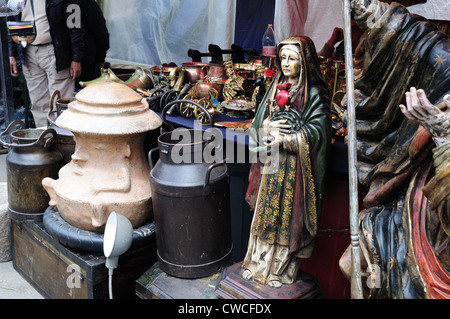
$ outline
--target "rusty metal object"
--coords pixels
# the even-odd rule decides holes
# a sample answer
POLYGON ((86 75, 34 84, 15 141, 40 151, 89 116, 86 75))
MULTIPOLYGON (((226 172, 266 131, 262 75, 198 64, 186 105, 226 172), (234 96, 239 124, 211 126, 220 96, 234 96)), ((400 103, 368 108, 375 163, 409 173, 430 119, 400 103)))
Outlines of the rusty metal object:
POLYGON ((56 136, 55 130, 51 129, 24 129, 25 124, 21 121, 13 121, 4 132, 0 134, 0 139, 3 145, 9 149, 6 159, 7 173, 8 201, 8 207, 11 217, 16 220, 41 220, 44 213, 48 206, 49 197, 45 190, 41 184, 42 179, 46 177, 57 177, 62 157, 61 153, 54 147, 56 136), (11 141, 7 142, 3 141, 2 137, 9 134, 11 141), (20 129, 10 132, 19 124, 20 129))
POLYGON ((154 83, 153 76, 150 70, 138 67, 129 79, 123 82, 123 84, 133 89, 134 90, 141 89, 146 90, 151 89, 154 87, 154 83))
POLYGON ((102 232, 110 213, 114 211, 123 215, 129 219, 135 228, 152 218, 151 193, 150 184, 148 180, 149 166, 143 151, 143 144, 146 133, 160 127, 162 122, 158 115, 149 109, 146 101, 136 92, 127 86, 111 81, 102 81, 91 85, 77 93, 75 101, 69 104, 67 109, 55 121, 56 125, 73 133, 76 145, 72 160, 59 171, 59 179, 46 178, 42 182, 50 197, 50 205, 57 207, 62 218, 72 225, 81 229, 96 232, 102 232))
POLYGON ((73 102, 75 99, 74 97, 66 98, 62 98, 60 93, 57 89, 53 94, 51 98, 50 104, 49 111, 47 115, 47 119, 50 124, 49 127, 55 130, 57 134, 56 143, 56 148, 62 153, 63 159, 62 166, 70 162, 75 149, 75 143, 73 133, 67 130, 61 128, 57 126, 52 118, 52 113, 56 113, 57 118, 64 111, 67 109, 69 103, 73 102))

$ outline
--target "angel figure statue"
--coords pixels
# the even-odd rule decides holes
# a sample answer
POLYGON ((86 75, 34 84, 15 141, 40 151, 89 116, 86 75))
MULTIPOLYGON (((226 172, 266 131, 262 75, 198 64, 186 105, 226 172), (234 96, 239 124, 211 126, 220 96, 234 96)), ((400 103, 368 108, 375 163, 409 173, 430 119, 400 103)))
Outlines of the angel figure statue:
MULTIPOLYGON (((361 272, 369 280, 363 281, 364 298, 384 299, 450 298, 448 217, 450 206, 433 204, 427 209, 427 203, 435 202, 434 197, 445 199, 448 195, 444 188, 425 186, 434 175, 433 158, 442 148, 438 147, 439 138, 435 139, 424 128, 428 120, 415 120, 412 118, 432 111, 434 117, 441 119, 435 127, 449 125, 443 113, 430 106, 444 105, 447 109, 450 84, 450 39, 434 24, 423 17, 409 12, 406 6, 426 2, 422 0, 399 0, 395 1, 365 0, 351 0, 355 20, 364 31, 355 53, 355 106, 358 160, 357 169, 359 184, 367 188, 359 218, 359 242, 361 250, 361 272), (420 102, 428 107, 414 108, 420 102)), ((341 269, 348 278, 351 274, 350 247, 342 256, 340 262, 341 269)), ((448 176, 443 183, 448 186, 448 176)))

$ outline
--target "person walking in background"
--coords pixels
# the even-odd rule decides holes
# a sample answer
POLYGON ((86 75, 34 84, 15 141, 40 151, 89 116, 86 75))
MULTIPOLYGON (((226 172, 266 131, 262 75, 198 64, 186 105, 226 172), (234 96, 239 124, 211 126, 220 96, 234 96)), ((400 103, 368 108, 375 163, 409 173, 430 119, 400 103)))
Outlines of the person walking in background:
POLYGON ((103 13, 101 9, 95 0, 79 0, 81 5, 82 25, 85 31, 85 45, 83 57, 81 62, 82 72, 75 85, 76 90, 81 89, 78 81, 89 81, 101 76, 101 69, 104 65, 107 52, 110 47, 110 36, 108 31, 103 13))

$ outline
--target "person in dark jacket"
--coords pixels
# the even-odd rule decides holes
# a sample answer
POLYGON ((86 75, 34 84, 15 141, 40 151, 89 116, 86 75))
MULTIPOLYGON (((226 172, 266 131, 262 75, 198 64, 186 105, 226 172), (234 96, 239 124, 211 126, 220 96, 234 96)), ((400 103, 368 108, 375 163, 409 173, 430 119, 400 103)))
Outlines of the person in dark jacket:
POLYGON ((9 44, 10 66, 12 76, 19 76, 16 57, 21 59, 22 69, 26 80, 32 106, 31 110, 36 127, 47 127, 47 115, 51 96, 55 90, 60 91, 62 97, 72 97, 75 89, 75 79, 81 75, 81 62, 84 50, 84 31, 81 20, 81 9, 79 0, 31 0, 26 3, 25 9, 14 19, 25 21, 34 20, 36 27, 36 39, 24 48, 10 39, 9 44))
POLYGON ((110 47, 110 36, 107 28, 105 19, 101 10, 95 0, 80 0, 82 19, 82 24, 85 31, 85 45, 84 54, 81 62, 82 72, 76 83, 76 89, 81 88, 78 81, 89 81, 101 76, 101 71, 100 70, 104 65, 107 52, 110 47))

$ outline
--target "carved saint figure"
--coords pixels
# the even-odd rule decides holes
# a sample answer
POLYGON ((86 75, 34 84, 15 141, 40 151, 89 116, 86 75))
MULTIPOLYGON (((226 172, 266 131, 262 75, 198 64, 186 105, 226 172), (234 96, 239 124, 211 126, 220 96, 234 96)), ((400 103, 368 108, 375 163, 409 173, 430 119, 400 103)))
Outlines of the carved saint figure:
MULTIPOLYGON (((376 281, 365 286, 368 298, 448 298, 450 294, 448 271, 449 264, 448 235, 433 210, 427 209, 427 198, 423 197, 424 186, 433 175, 432 156, 435 145, 429 133, 422 128, 417 121, 413 121, 403 115, 399 105, 405 105, 415 91, 405 94, 409 88, 421 88, 419 96, 427 92, 429 104, 439 105, 450 90, 450 40, 434 25, 421 16, 410 14, 406 7, 396 2, 386 3, 375 0, 353 0, 352 5, 355 19, 364 32, 355 54, 355 103, 357 138, 357 148, 359 159, 357 169, 360 184, 367 187, 368 191, 363 201, 364 207, 360 214, 360 245, 363 258, 362 267, 369 269, 365 275, 376 281)), ((349 275, 349 249, 339 262, 345 275, 349 275)), ((411 5, 418 1, 407 1, 411 5)), ((440 216, 448 216, 448 205, 447 212, 440 216)))
POLYGON ((308 37, 291 37, 281 42, 278 47, 276 62, 281 73, 276 76, 259 106, 253 122, 253 127, 261 132, 259 140, 254 143, 261 149, 270 149, 272 158, 277 148, 278 161, 268 161, 264 164, 255 162, 251 169, 249 186, 246 198, 254 212, 247 252, 242 265, 242 277, 276 289, 285 284, 295 283, 299 269, 299 259, 310 257, 315 243, 322 204, 322 195, 331 135, 331 120, 328 95, 326 85, 322 77, 316 51, 313 43, 308 37), (275 104, 275 99, 284 103, 275 104))

